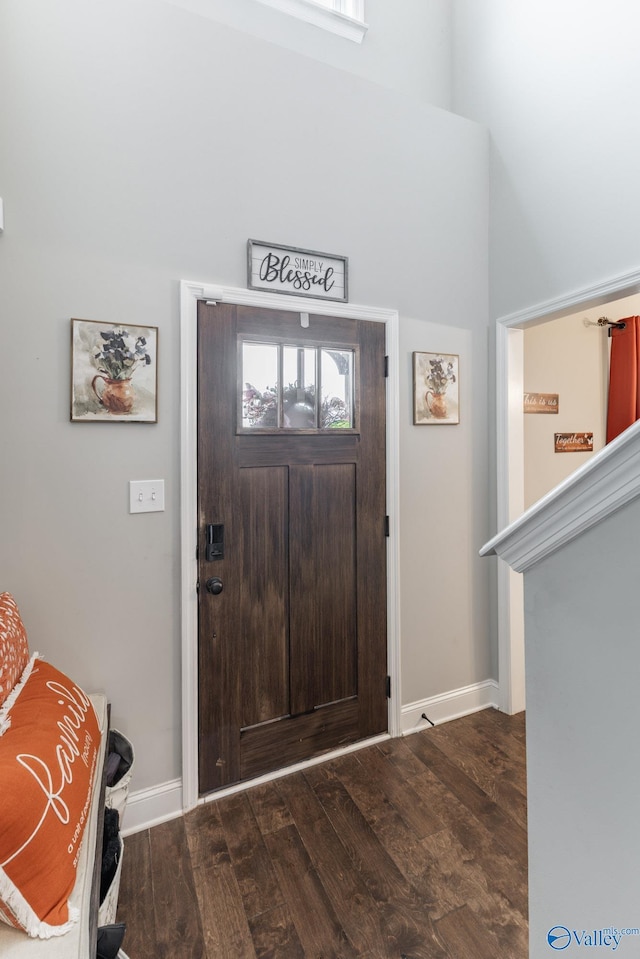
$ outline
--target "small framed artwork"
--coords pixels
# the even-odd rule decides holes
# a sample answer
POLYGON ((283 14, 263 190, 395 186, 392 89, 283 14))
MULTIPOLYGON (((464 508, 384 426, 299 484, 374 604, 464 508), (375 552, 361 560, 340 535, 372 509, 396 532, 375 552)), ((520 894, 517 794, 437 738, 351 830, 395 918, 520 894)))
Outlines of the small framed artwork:
POLYGON ((413 425, 454 425, 460 423, 459 398, 459 355, 424 352, 413 352, 413 425))
POLYGON ((71 319, 71 420, 75 422, 124 422, 157 423, 157 379, 158 329, 155 327, 71 319))

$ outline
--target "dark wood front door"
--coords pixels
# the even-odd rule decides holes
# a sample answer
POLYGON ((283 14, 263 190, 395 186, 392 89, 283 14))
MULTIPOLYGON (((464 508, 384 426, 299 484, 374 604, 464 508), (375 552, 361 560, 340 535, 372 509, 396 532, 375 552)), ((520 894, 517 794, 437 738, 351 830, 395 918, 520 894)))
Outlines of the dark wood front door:
POLYGON ((199 786, 201 794, 287 766, 387 729, 386 668, 385 412, 384 327, 380 323, 279 311, 200 302, 198 312, 199 710, 199 786))

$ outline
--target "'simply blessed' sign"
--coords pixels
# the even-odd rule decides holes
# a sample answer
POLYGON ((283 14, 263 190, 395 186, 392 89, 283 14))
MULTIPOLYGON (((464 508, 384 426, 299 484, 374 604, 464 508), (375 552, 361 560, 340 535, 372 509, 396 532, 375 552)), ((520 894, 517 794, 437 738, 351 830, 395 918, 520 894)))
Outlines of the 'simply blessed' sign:
POLYGON ((347 281, 348 259, 344 257, 253 240, 248 240, 248 288, 281 293, 347 302, 348 296, 347 281))

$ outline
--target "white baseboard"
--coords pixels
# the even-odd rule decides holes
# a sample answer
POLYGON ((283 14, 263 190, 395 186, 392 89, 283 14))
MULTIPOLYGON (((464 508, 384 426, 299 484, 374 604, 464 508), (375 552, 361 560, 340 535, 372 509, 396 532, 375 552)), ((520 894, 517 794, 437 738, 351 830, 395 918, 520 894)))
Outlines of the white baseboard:
MULTIPOLYGON (((482 682, 403 706, 401 712, 401 735, 407 735, 430 726, 422 717, 422 713, 426 714, 433 723, 437 725, 491 706, 497 708, 498 698, 498 684, 492 680, 482 682)), ((183 800, 182 779, 176 779, 156 786, 130 793, 126 805, 122 829, 123 837, 177 817, 183 814, 183 800)), ((373 739, 359 743, 292 768, 276 772, 253 782, 240 784, 216 794, 216 798, 244 789, 261 781, 266 781, 291 772, 354 750, 379 740, 373 739)))
MULTIPOLYGON (((177 779, 157 786, 130 793, 127 799, 121 832, 125 837, 182 815, 186 811, 183 806, 182 780, 177 779)), ((295 772, 339 757, 388 739, 389 735, 385 733, 337 749, 294 765, 273 771, 257 778, 220 789, 213 793, 198 800, 199 804, 221 799, 260 784, 272 781, 295 772)))
POLYGON ((422 701, 409 704, 402 707, 401 725, 402 735, 407 735, 429 727, 430 723, 421 717, 423 713, 436 725, 452 720, 489 707, 498 707, 498 684, 493 680, 487 680, 482 682, 431 697, 422 701))
POLYGON ((122 835, 126 836, 169 820, 181 816, 183 812, 182 783, 181 779, 176 779, 156 786, 130 793, 127 799, 122 826, 122 835))

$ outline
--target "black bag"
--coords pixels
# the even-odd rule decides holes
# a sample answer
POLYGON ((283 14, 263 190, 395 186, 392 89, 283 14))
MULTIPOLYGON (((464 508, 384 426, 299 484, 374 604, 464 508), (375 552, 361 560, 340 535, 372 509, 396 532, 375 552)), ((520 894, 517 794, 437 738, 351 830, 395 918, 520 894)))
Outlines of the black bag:
POLYGON ((116 959, 124 938, 125 930, 125 923, 117 923, 98 928, 96 959, 116 959))
POLYGON ((100 904, 102 904, 116 873, 120 852, 119 823, 119 815, 117 810, 105 808, 102 856, 100 895, 100 904))

